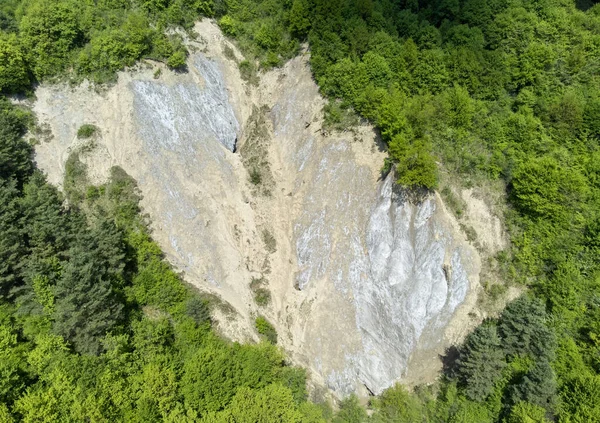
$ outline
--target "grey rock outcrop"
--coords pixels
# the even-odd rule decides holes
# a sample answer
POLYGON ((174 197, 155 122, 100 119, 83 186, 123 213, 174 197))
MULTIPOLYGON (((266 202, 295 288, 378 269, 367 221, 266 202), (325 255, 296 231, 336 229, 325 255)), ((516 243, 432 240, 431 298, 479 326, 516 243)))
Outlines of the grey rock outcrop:
POLYGON ((393 179, 389 176, 381 187, 378 201, 370 217, 366 242, 369 254, 370 280, 366 283, 356 283, 354 289, 357 308, 357 326, 361 329, 365 354, 359 362, 361 378, 373 392, 378 392, 403 376, 411 355, 420 339, 426 336, 434 342, 443 336, 443 331, 458 306, 464 301, 470 286, 467 272, 463 266, 463 262, 471 263, 473 251, 456 243, 450 227, 435 212, 440 205, 435 196, 429 196, 418 204, 412 204, 401 191, 393 189, 393 179))
POLYGON ((200 148, 213 157, 222 156, 218 149, 211 149, 212 143, 204 141, 208 138, 214 138, 230 151, 235 151, 235 143, 240 127, 229 100, 223 76, 217 63, 200 54, 192 57, 190 69, 202 76, 202 85, 194 81, 175 84, 166 84, 159 81, 134 80, 130 83, 134 96, 134 108, 140 134, 147 142, 149 150, 158 154, 162 149, 180 153, 183 158, 187 155, 194 156, 196 148, 200 148))

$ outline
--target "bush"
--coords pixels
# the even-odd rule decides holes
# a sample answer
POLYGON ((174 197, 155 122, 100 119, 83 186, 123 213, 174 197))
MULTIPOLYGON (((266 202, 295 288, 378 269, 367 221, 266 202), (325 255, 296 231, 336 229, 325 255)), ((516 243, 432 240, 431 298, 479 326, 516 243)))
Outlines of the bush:
POLYGON ((77 138, 82 139, 86 139, 91 137, 98 133, 99 129, 99 128, 92 124, 84 124, 78 129, 77 134, 77 138))
POLYGON ((82 45, 84 39, 79 17, 82 9, 77 7, 75 2, 42 0, 24 3, 28 6, 19 24, 19 35, 25 51, 31 64, 34 75, 37 79, 56 75, 63 71, 67 65, 73 49, 82 45))
POLYGON ((409 142, 403 135, 398 135, 392 139, 389 146, 390 155, 396 163, 397 182, 402 185, 413 189, 418 188, 434 189, 437 185, 437 168, 431 152, 431 146, 423 139, 419 139, 409 142))
POLYGON ((233 18, 229 15, 225 15, 219 20, 218 24, 222 31, 227 35, 231 36, 235 36, 237 32, 237 23, 234 18, 233 18))
POLYGON ((0 92, 17 92, 27 88, 30 84, 25 55, 20 45, 16 35, 12 34, 6 37, 0 32, 0 92))
POLYGON ((250 288, 254 295, 254 300, 257 305, 261 306, 265 306, 269 304, 271 300, 271 294, 269 290, 263 287, 266 282, 264 278, 253 278, 250 284, 250 288))
POLYGON ((242 79, 252 84, 258 84, 258 78, 256 74, 257 70, 253 62, 246 60, 242 60, 238 65, 240 73, 242 79))
POLYGON ((274 25, 268 24, 262 24, 255 36, 255 40, 259 46, 267 50, 272 50, 276 49, 279 44, 280 38, 281 40, 281 35, 278 30, 274 25))
POLYGON ((269 290, 265 288, 259 288, 254 291, 254 299, 257 305, 261 306, 265 306, 269 304, 271 300, 271 294, 269 290))
POLYGON ((168 66, 173 69, 181 69, 185 68, 186 64, 186 56, 185 52, 180 50, 175 52, 168 58, 167 63, 168 66))
POLYGON ((210 310, 208 305, 208 301, 201 298, 196 295, 191 294, 193 295, 187 300, 186 305, 186 314, 192 318, 199 326, 206 323, 210 323, 211 319, 210 310))
POLYGON ((275 344, 277 343, 277 334, 275 329, 272 324, 267 321, 265 317, 260 316, 255 319, 255 326, 259 334, 270 343, 275 344))
POLYGON ((264 229, 262 232, 262 237, 265 247, 269 253, 273 254, 272 253, 276 252, 277 247, 277 243, 275 238, 272 234, 268 229, 264 229))
POLYGON ((261 184, 262 180, 262 176, 258 169, 254 168, 250 170, 249 180, 252 184, 256 186, 261 184))

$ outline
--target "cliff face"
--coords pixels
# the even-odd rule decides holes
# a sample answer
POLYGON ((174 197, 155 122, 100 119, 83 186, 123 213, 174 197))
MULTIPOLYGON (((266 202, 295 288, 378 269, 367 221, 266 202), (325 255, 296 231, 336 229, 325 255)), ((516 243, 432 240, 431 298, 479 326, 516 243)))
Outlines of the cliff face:
POLYGON ((38 165, 48 173, 50 181, 60 185, 66 158, 78 149, 93 182, 103 181, 112 165, 119 165, 138 181, 145 211, 151 217, 153 234, 175 267, 185 272, 186 281, 220 296, 237 310, 237 317, 216 313, 223 333, 237 340, 255 339, 252 316, 263 313, 277 328, 280 342, 293 361, 310 369, 315 384, 330 387, 338 396, 369 391, 379 393, 397 380, 425 382, 439 365, 437 354, 461 337, 473 323, 467 316, 474 306, 480 267, 478 252, 470 246, 436 193, 417 203, 409 201, 390 176, 382 180, 379 171, 385 155, 372 129, 365 125, 347 133, 326 134, 322 129, 322 100, 310 74, 306 57, 298 57, 280 69, 263 74, 257 87, 242 82, 234 59, 226 59, 223 50, 227 43, 213 24, 204 20, 196 29, 204 41, 195 46, 205 51, 190 55, 187 74, 175 74, 163 68, 161 77, 154 79, 154 67, 120 74, 118 84, 102 94, 95 93, 86 87, 41 86, 34 107, 40 122, 49 124, 55 137, 35 148, 38 165), (75 134, 82 123, 96 123, 101 135, 84 151, 75 134), (261 308, 255 304, 249 284, 260 277, 271 293, 271 303, 261 308))

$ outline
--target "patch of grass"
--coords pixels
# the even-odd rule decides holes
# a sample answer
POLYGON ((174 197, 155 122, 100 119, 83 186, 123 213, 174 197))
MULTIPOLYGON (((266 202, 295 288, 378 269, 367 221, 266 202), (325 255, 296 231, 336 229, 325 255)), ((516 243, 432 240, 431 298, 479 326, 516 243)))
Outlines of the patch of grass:
POLYGON ((48 142, 52 140, 54 138, 50 125, 47 123, 41 123, 43 124, 33 126, 32 132, 34 135, 36 140, 44 142, 48 142))
POLYGON ((254 107, 245 128, 245 139, 241 144, 239 151, 244 166, 248 171, 250 183, 254 186, 253 193, 269 197, 274 186, 274 181, 270 167, 268 150, 271 137, 267 123, 267 114, 269 111, 268 107, 254 107))
POLYGON ((162 74, 162 70, 163 69, 159 68, 154 71, 153 76, 154 79, 158 79, 161 75, 162 74))
POLYGON ((254 300, 257 305, 263 307, 269 305, 271 301, 271 294, 269 290, 265 288, 258 288, 254 293, 254 300))
POLYGON ((258 85, 259 81, 257 70, 258 72, 256 65, 252 62, 248 60, 242 60, 238 65, 241 77, 245 81, 253 85, 258 85))
POLYGON ((87 200, 94 201, 100 198, 101 194, 99 187, 95 186, 92 185, 87 188, 85 196, 87 200))
POLYGON ((262 181, 262 177, 261 174, 256 167, 252 168, 249 174, 249 180, 252 184, 256 186, 260 185, 262 181))
POLYGON ((78 129, 77 134, 77 138, 82 139, 86 139, 90 138, 99 132, 99 128, 96 126, 92 124, 84 124, 78 129))
POLYGON ((273 253, 276 252, 277 248, 277 243, 275 238, 272 234, 268 229, 263 229, 262 233, 262 237, 264 244, 266 248, 269 253, 273 253))
POLYGON ((223 44, 223 54, 227 59, 235 61, 236 59, 236 57, 233 49, 228 45, 224 43, 223 44))
POLYGON ((262 316, 258 316, 255 321, 255 326, 259 334, 270 343, 275 344, 277 343, 277 333, 274 327, 267 319, 262 316))
POLYGON ((216 307, 227 316, 233 316, 238 313, 233 306, 224 300, 220 297, 214 294, 204 292, 199 295, 204 300, 205 300, 209 308, 216 307))
POLYGON ((460 226, 461 229, 465 234, 469 242, 475 242, 477 239, 477 234, 474 228, 470 226, 465 225, 461 223, 460 226))
POLYGON ((462 202, 447 185, 440 192, 445 203, 459 219, 464 213, 464 208, 462 202))
POLYGON ((150 305, 146 305, 142 309, 144 316, 153 321, 158 321, 169 317, 169 314, 165 312, 158 307, 150 305))
POLYGON ((329 101, 323 108, 324 117, 323 128, 327 130, 333 130, 342 131, 350 129, 360 124, 360 119, 353 109, 344 105, 338 101, 329 101))
POLYGON ((255 303, 259 306, 263 307, 268 305, 271 301, 271 295, 270 291, 263 286, 267 283, 264 277, 260 278, 253 278, 250 284, 250 288, 253 293, 255 303))
POLYGON ((497 301, 504 296, 508 289, 505 284, 497 283, 485 282, 483 285, 485 291, 489 297, 492 302, 496 302, 497 301))

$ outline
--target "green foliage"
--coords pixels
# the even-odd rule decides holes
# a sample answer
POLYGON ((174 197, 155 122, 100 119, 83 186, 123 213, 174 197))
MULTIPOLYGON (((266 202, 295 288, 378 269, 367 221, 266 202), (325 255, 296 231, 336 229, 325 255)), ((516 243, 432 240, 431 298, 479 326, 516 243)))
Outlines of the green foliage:
POLYGON ((289 29, 294 36, 300 38, 306 37, 311 27, 310 16, 310 2, 307 0, 294 0, 290 11, 289 20, 289 29))
POLYGON ((232 400, 230 405, 223 411, 215 415, 214 419, 210 421, 223 422, 233 421, 243 423, 271 423, 282 422, 299 423, 305 421, 302 414, 297 408, 293 400, 290 390, 280 385, 272 384, 260 390, 253 390, 249 388, 240 388, 232 400))
POLYGON ((14 180, 6 182, 4 181, 0 182, 0 200, 4 206, 0 210, 0 230, 2 234, 0 238, 0 293, 4 298, 8 295, 11 289, 20 282, 20 272, 23 266, 22 256, 26 253, 26 244, 23 230, 19 222, 22 212, 19 202, 19 193, 14 180))
POLYGON ((46 314, 53 314, 55 310, 55 297, 54 290, 50 283, 48 276, 44 275, 35 275, 32 281, 32 285, 35 295, 36 299, 40 304, 43 308, 46 314))
POLYGON ((267 306, 271 301, 271 295, 270 291, 264 288, 257 288, 254 292, 254 299, 257 305, 262 306, 267 306))
POLYGON ((592 376, 586 375, 578 375, 566 383, 562 388, 562 396, 563 402, 560 414, 561 420, 577 422, 586 422, 597 421, 600 417, 600 377, 596 375, 592 376))
POLYGON ((506 365, 504 358, 504 353, 501 348, 501 340, 497 333, 496 326, 491 323, 487 323, 478 327, 474 332, 470 334, 460 351, 457 363, 456 375, 458 379, 465 388, 464 391, 466 396, 470 399, 476 401, 481 401, 487 398, 492 392, 496 383, 498 382, 506 365))
POLYGON ((71 55, 72 50, 83 45, 85 39, 83 30, 78 19, 79 10, 76 3, 72 1, 62 1, 58 2, 47 0, 39 0, 28 4, 19 25, 19 33, 22 44, 27 54, 27 59, 31 64, 32 71, 36 78, 40 79, 45 77, 54 76, 63 71, 71 55))
POLYGON ((175 52, 167 59, 167 64, 170 68, 175 69, 181 69, 185 67, 186 65, 186 55, 184 51, 179 50, 175 52))
MULTIPOLYGON (((248 60, 242 60, 238 65, 242 79, 252 84, 257 84, 258 82, 257 71, 256 67, 254 63, 248 60)), ((253 182, 255 185, 257 184, 253 182)))
POLYGON ((25 360, 26 345, 19 345, 18 337, 11 324, 8 322, 0 325, 0 398, 3 403, 10 403, 19 397, 25 388, 28 381, 27 368, 25 360))
POLYGON ((272 234, 268 229, 263 229, 262 234, 262 239, 264 244, 267 251, 272 254, 272 253, 276 252, 277 248, 277 243, 275 238, 272 234))
POLYGON ((362 423, 367 421, 367 416, 366 412, 363 407, 359 404, 358 399, 355 395, 351 395, 340 402, 339 406, 339 410, 331 422, 336 423, 362 423))
POLYGON ((219 411, 229 404, 234 396, 236 387, 262 388, 274 381, 274 367, 281 364, 281 358, 278 352, 269 345, 264 345, 256 349, 249 349, 245 347, 223 348, 223 341, 211 337, 203 346, 186 359, 184 366, 184 374, 182 378, 182 393, 186 405, 203 413, 219 411))
POLYGON ((86 191, 86 187, 88 183, 87 176, 87 167, 80 159, 80 154, 77 152, 72 152, 69 156, 65 164, 65 174, 63 183, 66 196, 72 203, 78 203, 82 201, 85 196, 86 191))
POLYGON ((77 352, 97 355, 101 350, 100 338, 113 329, 122 319, 122 307, 115 295, 114 287, 118 284, 124 266, 122 262, 124 256, 121 236, 109 223, 104 223, 96 229, 96 233, 82 233, 75 240, 68 254, 70 258, 64 269, 62 276, 57 283, 55 294, 54 330, 72 343, 77 352))
POLYGON ((418 421, 424 413, 422 405, 418 399, 407 391, 403 386, 398 384, 393 387, 388 389, 378 398, 374 399, 372 405, 376 412, 373 420, 376 422, 409 422, 418 421))
MULTIPOLYGON (((116 71, 147 57, 178 68, 186 62, 180 39, 164 35, 169 26, 191 27, 196 15, 217 16, 224 33, 233 36, 247 59, 238 64, 243 78, 255 84, 258 70, 279 65, 298 51, 300 39, 310 42, 310 66, 322 92, 331 100, 325 111, 327 124, 334 129, 347 129, 354 112, 375 123, 390 151, 386 163, 401 184, 416 189, 436 187, 439 164, 450 174, 474 180, 499 179, 508 187, 510 244, 505 276, 531 287, 531 296, 509 305, 497 322, 487 322, 466 339, 456 367, 440 385, 439 395, 410 396, 397 387, 373 402, 373 420, 416 420, 421 409, 421 420, 450 422, 545 421, 584 422, 597 420, 600 323, 598 292, 600 154, 600 102, 598 98, 598 6, 582 11, 569 2, 432 1, 422 2, 295 0, 291 1, 119 0, 5 0, 0 6, 0 92, 25 92, 33 81, 65 76, 102 82, 113 79, 116 71)), ((284 374, 279 360, 257 360, 248 350, 210 340, 206 310, 164 260, 139 214, 139 198, 132 179, 116 168, 108 184, 90 189, 81 161, 70 159, 64 187, 71 206, 65 209, 62 196, 32 167, 30 146, 21 139, 31 120, 3 98, 0 102, 0 286, 2 301, 11 307, 4 336, 0 418, 17 417, 25 421, 86 421, 219 420, 322 419, 322 415, 302 401, 301 378, 284 374), (208 388, 193 372, 223 386, 208 388), (195 355, 199 350, 215 358, 217 365, 195 355), (265 415, 266 404, 272 404, 273 415, 265 415), (50 335, 51 328, 68 338, 50 335), (111 309, 116 316, 101 315, 111 309)), ((366 421, 364 409, 352 398, 343 402, 335 421, 366 421)), ((255 184, 267 183, 268 173, 257 165, 248 167, 255 184)), ((272 334, 265 319, 262 331, 272 334)))
POLYGON ((510 355, 529 356, 536 359, 554 359, 554 352, 556 348, 556 342, 555 335, 545 322, 547 318, 545 308, 539 299, 532 299, 526 296, 522 296, 508 305, 499 319, 498 328, 503 341, 502 346, 505 352, 510 355))
POLYGON ((566 215, 568 209, 568 214, 577 213, 582 199, 587 193, 588 188, 584 176, 576 169, 570 169, 560 164, 557 160, 550 157, 543 157, 539 159, 533 158, 523 163, 515 169, 512 185, 515 204, 526 214, 532 218, 549 219, 559 222, 570 222, 573 216, 566 215))
POLYGON ((520 402, 514 407, 513 407, 507 420, 507 423, 547 423, 550 421, 546 419, 546 411, 541 407, 531 404, 524 402, 520 402))
POLYGON ((29 119, 25 113, 11 106, 9 101, 5 97, 0 97, 0 178, 6 181, 13 178, 19 187, 32 172, 33 168, 31 160, 32 149, 21 137, 25 133, 29 119))
MULTIPOLYGON (((138 262, 139 270, 132 282, 132 290, 135 300, 140 304, 157 306, 166 311, 173 311, 181 301, 185 300, 187 295, 187 291, 176 274, 171 270, 170 266, 163 261, 161 256, 157 255, 153 255, 142 262, 138 262)), ((150 247, 142 243, 140 247, 146 249, 150 247)))
POLYGON ((5 36, 0 33, 0 92, 10 93, 11 92, 18 92, 27 89, 30 83, 25 55, 17 37, 15 34, 9 34, 5 36))
POLYGON ((271 323, 262 316, 260 316, 255 319, 255 326, 259 334, 263 336, 266 340, 272 344, 277 344, 277 334, 275 329, 271 323))
POLYGON ((218 22, 220 27, 223 32, 224 33, 230 36, 235 36, 237 33, 237 24, 234 18, 229 15, 226 15, 220 18, 218 22))
POLYGON ((262 177, 260 172, 257 168, 253 168, 250 170, 249 177, 249 181, 254 185, 260 185, 262 181, 262 177))
POLYGON ((174 37, 165 37, 164 32, 167 27, 179 25, 189 29, 199 15, 214 16, 215 6, 212 0, 154 0, 136 1, 104 0, 96 2, 80 2, 73 0, 18 0, 19 6, 0 12, 0 58, 4 57, 0 66, 0 92, 12 93, 27 90, 33 80, 44 80, 49 78, 67 76, 76 80, 86 77, 100 83, 113 80, 117 71, 134 64, 139 60, 147 57, 163 61, 173 69, 184 69, 186 52, 181 42, 174 37))
POLYGON ((543 359, 539 359, 526 374, 523 375, 521 380, 512 387, 509 391, 510 402, 513 404, 517 403, 521 400, 542 408, 550 412, 554 411, 557 397, 557 387, 554 373, 549 362, 543 359))
POLYGON ((133 12, 128 14, 119 27, 106 29, 98 33, 90 41, 79 53, 76 60, 76 67, 79 73, 86 75, 92 75, 96 81, 102 82, 111 78, 116 71, 126 66, 131 66, 145 55, 150 53, 154 40, 161 40, 150 27, 148 19, 143 15, 133 12))
POLYGON ((78 129, 77 133, 77 137, 80 139, 86 139, 91 137, 97 133, 98 129, 95 125, 91 124, 84 124, 78 129))
POLYGON ((254 299, 255 303, 259 306, 267 306, 271 301, 271 295, 270 291, 263 286, 267 283, 263 276, 260 278, 252 278, 250 285, 250 288, 254 295, 254 299))
POLYGON ((406 138, 400 135, 396 135, 389 144, 390 157, 396 162, 397 182, 402 185, 411 188, 416 188, 423 187, 427 189, 434 189, 437 185, 437 177, 435 160, 431 154, 429 144, 423 139, 419 139, 415 140, 411 143, 407 142, 406 138))
POLYGON ((211 318, 209 306, 207 300, 203 299, 196 295, 191 295, 187 301, 185 305, 186 309, 185 310, 186 314, 193 319, 196 324, 201 325, 211 322, 211 318))
POLYGON ((349 108, 345 108, 338 102, 329 102, 323 107, 324 119, 323 127, 326 129, 331 129, 341 131, 347 130, 360 123, 359 119, 355 112, 349 108))

